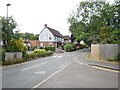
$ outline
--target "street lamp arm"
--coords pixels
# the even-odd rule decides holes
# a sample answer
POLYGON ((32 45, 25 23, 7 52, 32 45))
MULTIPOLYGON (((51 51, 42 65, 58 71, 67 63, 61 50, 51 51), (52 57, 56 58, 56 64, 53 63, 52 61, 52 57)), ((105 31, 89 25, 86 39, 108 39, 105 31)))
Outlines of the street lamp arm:
POLYGON ((6 5, 6 6, 10 6, 12 4, 9 3, 7 4, 6 5))

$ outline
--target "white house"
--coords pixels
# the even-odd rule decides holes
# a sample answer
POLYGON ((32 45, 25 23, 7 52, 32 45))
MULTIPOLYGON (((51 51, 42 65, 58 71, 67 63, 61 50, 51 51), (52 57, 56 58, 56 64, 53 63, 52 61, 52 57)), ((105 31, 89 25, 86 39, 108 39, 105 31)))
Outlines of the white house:
POLYGON ((54 46, 58 48, 62 46, 64 42, 64 38, 63 35, 58 32, 58 31, 47 26, 47 24, 45 24, 45 26, 43 30, 41 31, 39 36, 40 46, 50 46, 48 45, 54 46))

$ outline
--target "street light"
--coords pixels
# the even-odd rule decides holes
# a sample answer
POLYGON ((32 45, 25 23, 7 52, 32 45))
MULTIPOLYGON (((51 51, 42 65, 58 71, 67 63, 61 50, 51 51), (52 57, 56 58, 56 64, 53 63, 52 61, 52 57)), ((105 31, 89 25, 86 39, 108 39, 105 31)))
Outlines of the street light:
POLYGON ((7 9, 7 16, 6 16, 8 19, 8 7, 12 5, 9 3, 7 5, 6 3, 7 9))

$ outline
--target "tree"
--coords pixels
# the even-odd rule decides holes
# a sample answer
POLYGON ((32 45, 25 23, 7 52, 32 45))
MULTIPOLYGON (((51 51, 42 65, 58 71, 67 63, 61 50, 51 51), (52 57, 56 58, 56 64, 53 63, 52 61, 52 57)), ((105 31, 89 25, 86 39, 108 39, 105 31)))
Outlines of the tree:
POLYGON ((20 36, 24 39, 34 40, 38 40, 39 35, 38 34, 34 35, 33 33, 29 33, 25 32, 26 33, 20 33, 20 36))
POLYGON ((16 21, 11 17, 8 17, 7 19, 4 17, 2 17, 2 38, 4 46, 6 47, 7 43, 8 45, 9 43, 12 38, 14 33, 13 32, 13 28, 14 30, 17 26, 17 25, 16 21))
POLYGON ((109 3, 101 2, 81 2, 75 11, 71 13, 69 18, 68 19, 68 23, 70 24, 69 29, 69 31, 73 33, 75 36, 77 41, 78 40, 83 40, 88 44, 90 45, 92 43, 108 43, 119 42, 120 39, 116 38, 118 34, 118 32, 116 31, 120 30, 120 23, 119 25, 120 19, 119 21, 120 13, 120 2, 117 2, 111 5, 109 3))

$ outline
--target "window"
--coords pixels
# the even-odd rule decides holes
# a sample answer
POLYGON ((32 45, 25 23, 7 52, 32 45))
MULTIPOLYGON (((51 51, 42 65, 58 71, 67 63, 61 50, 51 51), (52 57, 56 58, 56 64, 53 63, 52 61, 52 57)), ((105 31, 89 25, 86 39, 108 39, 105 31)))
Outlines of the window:
POLYGON ((51 40, 51 37, 49 37, 49 40, 51 40))

